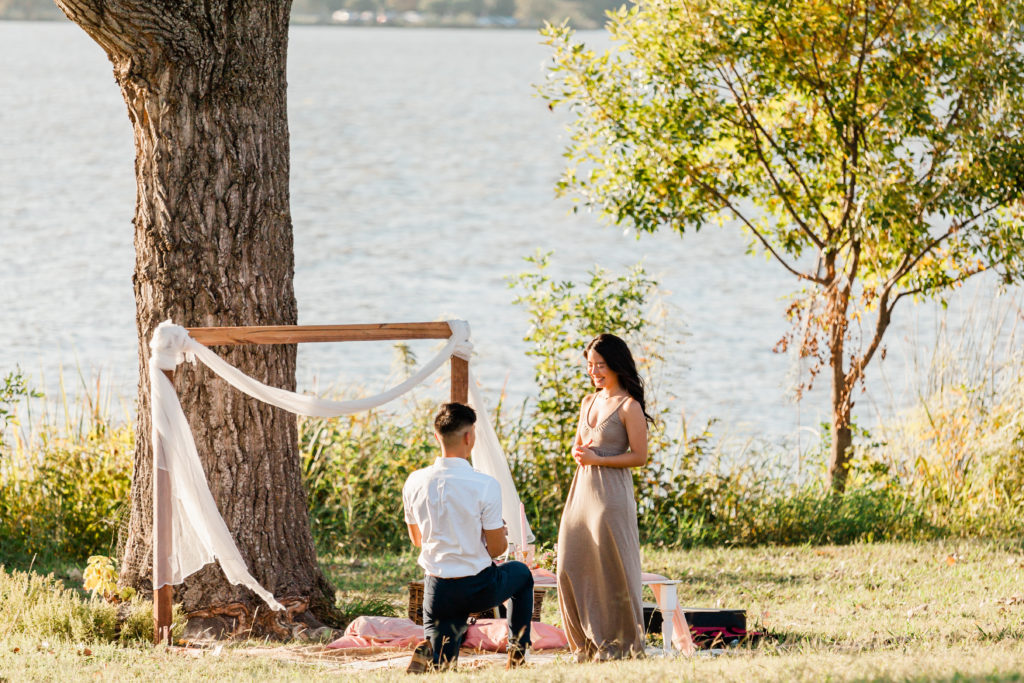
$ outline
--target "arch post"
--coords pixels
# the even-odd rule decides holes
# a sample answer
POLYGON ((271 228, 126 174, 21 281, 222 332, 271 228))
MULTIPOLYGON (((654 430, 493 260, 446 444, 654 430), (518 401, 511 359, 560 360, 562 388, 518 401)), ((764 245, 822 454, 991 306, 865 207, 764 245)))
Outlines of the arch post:
POLYGON ((454 355, 451 358, 451 377, 450 400, 457 403, 468 404, 469 375, 469 361, 454 355))
MULTIPOLYGON (((154 444, 153 485, 153 564, 154 644, 163 642, 170 647, 172 643, 171 629, 173 605, 173 586, 167 583, 157 588, 158 581, 168 581, 170 572, 170 558, 172 550, 170 522, 172 517, 169 473, 165 467, 160 467, 164 460, 162 441, 158 439, 154 444)), ((173 386, 174 371, 163 371, 173 386)))

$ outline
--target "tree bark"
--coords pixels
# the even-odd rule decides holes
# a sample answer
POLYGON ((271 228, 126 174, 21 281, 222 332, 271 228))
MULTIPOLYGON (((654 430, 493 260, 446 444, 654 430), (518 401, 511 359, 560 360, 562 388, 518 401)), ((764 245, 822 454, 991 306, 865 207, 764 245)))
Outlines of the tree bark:
POLYGON ((829 358, 831 373, 831 403, 832 407, 831 448, 828 471, 831 489, 841 495, 845 490, 851 455, 852 437, 851 425, 853 380, 845 370, 845 345, 849 321, 847 317, 851 285, 837 274, 835 253, 828 253, 825 257, 825 268, 831 285, 828 290, 826 307, 829 336, 829 358))
MULTIPOLYGON (((138 419, 129 531, 122 559, 121 583, 151 591, 152 473, 148 371, 149 341, 156 325, 167 318, 186 326, 296 324, 297 310, 293 287, 294 255, 289 203, 289 147, 286 104, 286 62, 290 1, 214 0, 170 3, 153 0, 55 0, 63 11, 103 47, 110 59, 134 129, 138 192, 134 224, 136 255, 134 279, 139 343, 138 419)), ((289 607, 289 615, 332 621, 334 592, 319 569, 310 532, 306 496, 301 483, 295 416, 242 396, 202 367, 180 366, 175 381, 217 504, 254 576, 289 607)), ((249 590, 229 585, 218 567, 212 564, 186 580, 176 593, 185 610, 218 632, 285 635, 288 624, 256 614, 269 612, 249 590)), ((295 346, 231 347, 224 358, 244 372, 272 386, 295 388, 295 346)))
POLYGON ((829 464, 829 479, 832 490, 837 494, 845 493, 847 478, 852 451, 852 433, 850 422, 851 405, 849 401, 844 402, 833 399, 831 438, 831 448, 829 464))

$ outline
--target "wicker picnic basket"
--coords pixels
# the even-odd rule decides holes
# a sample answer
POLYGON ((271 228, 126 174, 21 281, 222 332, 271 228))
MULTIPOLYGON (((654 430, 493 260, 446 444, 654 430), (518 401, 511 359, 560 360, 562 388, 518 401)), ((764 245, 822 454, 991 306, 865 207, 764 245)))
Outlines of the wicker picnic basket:
MULTIPOLYGON (((409 593, 408 618, 418 625, 423 625, 423 611, 422 607, 424 594, 424 583, 421 579, 408 584, 409 593)), ((532 621, 540 621, 540 617, 543 600, 546 593, 545 589, 534 587, 534 594, 532 621)), ((498 617, 498 608, 496 607, 491 610, 485 612, 470 614, 471 619, 494 618, 498 617)))

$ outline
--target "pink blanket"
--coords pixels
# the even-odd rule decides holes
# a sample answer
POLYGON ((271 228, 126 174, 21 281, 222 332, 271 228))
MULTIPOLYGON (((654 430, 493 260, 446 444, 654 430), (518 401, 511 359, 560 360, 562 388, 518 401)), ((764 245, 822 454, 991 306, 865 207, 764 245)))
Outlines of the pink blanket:
MULTIPOLYGON (((343 636, 327 646, 338 649, 377 647, 410 648, 423 639, 423 628, 406 618, 370 616, 360 616, 347 627, 343 636)), ((464 643, 465 647, 489 651, 504 652, 507 645, 507 626, 505 621, 500 619, 481 619, 469 627, 464 643)), ((554 649, 566 647, 568 643, 563 632, 555 626, 534 621, 531 627, 533 650, 554 649)))

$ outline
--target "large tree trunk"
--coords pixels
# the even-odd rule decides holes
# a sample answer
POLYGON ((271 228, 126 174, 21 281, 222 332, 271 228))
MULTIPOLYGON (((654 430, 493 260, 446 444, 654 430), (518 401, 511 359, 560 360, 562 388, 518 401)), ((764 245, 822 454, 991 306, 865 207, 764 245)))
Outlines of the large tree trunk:
MULTIPOLYGON (((108 53, 134 129, 138 191, 135 221, 136 268, 134 278, 139 342, 139 385, 135 464, 128 536, 122 560, 122 583, 151 591, 152 477, 147 345, 156 325, 167 318, 184 326, 296 324, 297 312, 293 288, 294 257, 289 207, 289 152, 286 104, 286 58, 290 1, 228 0, 170 3, 153 0, 55 0, 71 20, 83 27, 108 53)), ((175 382, 194 433, 213 496, 253 575, 296 613, 331 621, 334 592, 318 568, 309 526, 306 498, 301 483, 294 416, 242 396, 203 368, 181 366, 175 382)), ((216 630, 286 634, 273 620, 253 618, 253 611, 268 612, 249 590, 229 585, 218 567, 212 564, 187 580, 176 592, 185 610, 216 630)), ((224 357, 245 372, 273 386, 295 389, 295 347, 232 347, 224 357)))

